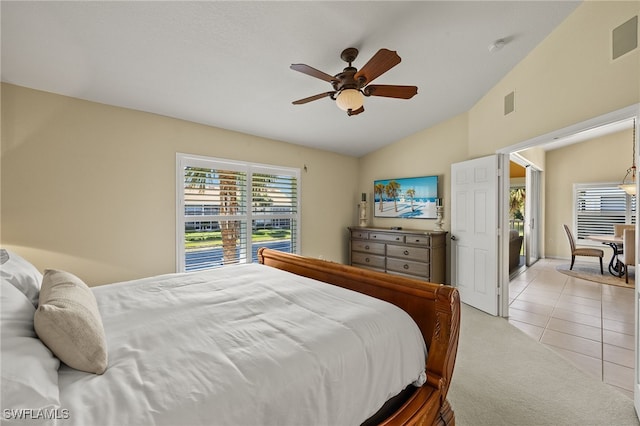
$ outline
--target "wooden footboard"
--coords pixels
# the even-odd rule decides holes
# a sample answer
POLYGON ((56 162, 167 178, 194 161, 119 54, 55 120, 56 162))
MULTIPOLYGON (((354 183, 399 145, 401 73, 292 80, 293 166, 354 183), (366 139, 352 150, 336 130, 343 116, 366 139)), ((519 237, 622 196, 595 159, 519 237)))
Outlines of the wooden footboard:
POLYGON ((438 424, 453 425, 455 421, 454 414, 446 398, 453 372, 457 352, 460 323, 460 305, 458 291, 452 287, 367 270, 331 262, 281 252, 261 247, 258 252, 259 263, 363 293, 390 302, 406 311, 414 320, 422 332, 428 349, 428 357, 426 365, 427 383, 419 388, 409 388, 400 401, 393 404, 390 412, 380 413, 376 417, 376 423, 387 425, 425 425, 438 424))

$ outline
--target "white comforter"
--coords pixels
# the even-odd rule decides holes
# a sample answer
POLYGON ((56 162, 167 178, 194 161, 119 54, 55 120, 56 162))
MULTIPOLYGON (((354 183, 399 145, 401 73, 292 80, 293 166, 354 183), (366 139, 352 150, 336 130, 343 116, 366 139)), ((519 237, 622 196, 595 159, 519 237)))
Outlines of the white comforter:
POLYGON ((195 425, 357 425, 374 413, 385 401, 419 378, 425 367, 426 349, 419 329, 405 312, 388 303, 347 290, 257 264, 231 266, 207 272, 166 275, 94 288, 104 324, 109 354, 109 367, 102 377, 62 366, 59 373, 61 407, 69 410, 69 419, 59 421, 65 425, 195 425))

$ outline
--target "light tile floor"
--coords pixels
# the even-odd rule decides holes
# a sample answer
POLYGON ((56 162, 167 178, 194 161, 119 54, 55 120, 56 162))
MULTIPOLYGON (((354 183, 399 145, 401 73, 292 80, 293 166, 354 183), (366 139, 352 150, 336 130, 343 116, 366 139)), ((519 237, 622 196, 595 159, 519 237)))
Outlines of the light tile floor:
POLYGON ((557 266, 569 262, 555 259, 542 259, 511 280, 509 289, 510 299, 509 322, 569 360, 582 370, 596 377, 633 399, 634 335, 634 289, 606 285, 567 276, 555 270, 557 266))

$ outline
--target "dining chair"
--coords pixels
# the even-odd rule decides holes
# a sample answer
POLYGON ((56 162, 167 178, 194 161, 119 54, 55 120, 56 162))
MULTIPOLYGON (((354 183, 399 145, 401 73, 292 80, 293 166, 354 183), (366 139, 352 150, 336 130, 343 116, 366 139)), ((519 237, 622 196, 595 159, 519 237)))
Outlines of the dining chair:
POLYGON ((577 247, 576 246, 574 238, 568 226, 564 224, 564 228, 566 232, 570 244, 571 250, 571 260, 570 271, 573 268, 576 256, 599 257, 600 267, 602 275, 603 273, 603 262, 604 250, 595 248, 577 247))
POLYGON ((623 233, 625 229, 635 229, 635 225, 631 224, 614 224, 614 236, 622 238, 623 237, 623 233))
MULTIPOLYGON (((636 229, 636 225, 613 225, 613 236, 622 238, 622 235, 624 235, 624 230, 627 229, 636 229)), ((617 249, 616 254, 620 254, 624 253, 624 244, 620 244, 617 249)))
POLYGON ((629 281, 629 266, 635 266, 635 229, 625 229, 623 233, 623 243, 624 251, 623 262, 625 265, 625 280, 627 284, 629 281))

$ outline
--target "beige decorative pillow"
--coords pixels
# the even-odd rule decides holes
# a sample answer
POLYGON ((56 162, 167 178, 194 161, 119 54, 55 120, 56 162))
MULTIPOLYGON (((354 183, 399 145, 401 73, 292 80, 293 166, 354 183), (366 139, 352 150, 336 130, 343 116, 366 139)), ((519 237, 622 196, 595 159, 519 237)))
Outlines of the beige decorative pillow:
POLYGON ((62 362, 75 369, 97 374, 101 374, 106 370, 108 361, 105 335, 101 318, 95 297, 91 289, 79 278, 68 272, 47 269, 44 273, 39 299, 39 305, 34 317, 34 327, 38 336, 42 341, 62 362))

